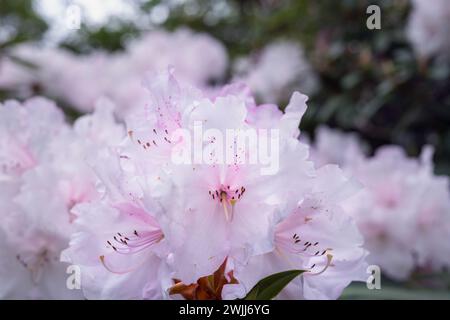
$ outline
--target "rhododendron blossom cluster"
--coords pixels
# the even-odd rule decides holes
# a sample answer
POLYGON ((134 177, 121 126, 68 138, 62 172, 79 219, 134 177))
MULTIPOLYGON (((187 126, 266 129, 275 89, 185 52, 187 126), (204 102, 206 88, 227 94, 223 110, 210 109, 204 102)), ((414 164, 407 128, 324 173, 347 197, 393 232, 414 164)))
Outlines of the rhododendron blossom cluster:
POLYGON ((290 270, 303 270, 302 274, 286 286, 277 297, 292 299, 336 299, 352 281, 365 281, 367 265, 363 239, 355 222, 343 209, 343 204, 362 187, 335 165, 325 165, 316 169, 310 158, 308 145, 300 141, 298 125, 307 107, 305 95, 295 91, 283 112, 273 104, 257 105, 245 85, 232 84, 214 92, 195 87, 170 70, 147 75, 144 82, 149 97, 145 104, 129 113, 123 125, 112 116, 113 105, 105 99, 98 101, 94 113, 80 118, 71 126, 53 103, 42 98, 29 99, 25 103, 7 102, 0 108, 1 224, 0 280, 2 284, 0 295, 7 298, 26 297, 43 298, 62 297, 96 299, 243 299, 260 280, 272 274, 290 270), (271 174, 263 174, 264 163, 247 161, 251 155, 253 139, 243 148, 234 140, 220 146, 217 140, 229 130, 253 131, 256 136, 269 129, 278 131, 279 165, 271 174), (175 153, 185 150, 188 142, 178 130, 192 133, 199 122, 208 133, 200 142, 203 162, 181 163, 172 161, 175 153), (71 290, 67 285, 66 266, 75 266, 80 273, 80 290, 71 290), (231 162, 221 162, 216 152, 222 147, 233 149, 231 162))

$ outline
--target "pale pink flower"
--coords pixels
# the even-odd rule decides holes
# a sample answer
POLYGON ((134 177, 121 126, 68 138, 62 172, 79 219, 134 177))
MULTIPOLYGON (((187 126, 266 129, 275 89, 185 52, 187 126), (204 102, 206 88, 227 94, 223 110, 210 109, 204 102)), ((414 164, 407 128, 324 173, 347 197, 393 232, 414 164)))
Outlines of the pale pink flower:
POLYGON ((123 198, 123 202, 110 201, 106 197, 103 201, 81 204, 72 210, 78 215, 76 222, 77 231, 73 235, 70 242, 70 247, 62 252, 62 260, 76 265, 80 268, 82 276, 81 281, 84 296, 89 299, 161 299, 166 296, 165 291, 171 284, 171 280, 163 259, 167 254, 164 247, 163 234, 156 219, 138 203, 123 198), (167 278, 166 287, 161 279, 167 278))
POLYGON ((237 264, 233 275, 240 283, 225 286, 224 295, 229 298, 242 298, 262 278, 278 272, 297 269, 306 271, 302 276, 292 281, 280 294, 278 298, 287 299, 335 299, 339 297, 343 289, 353 281, 362 281, 366 279, 366 265, 365 261, 366 251, 362 248, 363 239, 353 220, 343 212, 340 203, 354 193, 360 186, 354 182, 349 181, 337 167, 329 165, 323 167, 317 171, 317 176, 310 191, 306 193, 297 193, 298 203, 292 208, 288 209, 288 215, 276 224, 274 236, 274 249, 269 253, 252 257, 247 265, 237 264))

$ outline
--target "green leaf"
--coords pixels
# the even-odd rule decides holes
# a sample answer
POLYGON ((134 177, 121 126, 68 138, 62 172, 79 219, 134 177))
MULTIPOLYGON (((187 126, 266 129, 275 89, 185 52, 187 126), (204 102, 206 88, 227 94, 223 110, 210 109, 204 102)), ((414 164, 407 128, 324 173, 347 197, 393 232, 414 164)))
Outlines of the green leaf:
POLYGON ((280 293, 282 289, 286 286, 294 279, 298 276, 305 272, 304 270, 290 270, 271 275, 259 281, 250 291, 244 299, 245 300, 270 300, 276 297, 280 293))

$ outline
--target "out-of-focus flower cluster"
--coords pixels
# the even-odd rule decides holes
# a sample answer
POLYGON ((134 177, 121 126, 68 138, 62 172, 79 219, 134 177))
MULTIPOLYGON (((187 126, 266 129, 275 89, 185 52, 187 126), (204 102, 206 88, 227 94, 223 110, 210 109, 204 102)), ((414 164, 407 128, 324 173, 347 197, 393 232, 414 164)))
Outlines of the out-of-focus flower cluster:
MULTIPOLYGON (((150 32, 139 38, 129 42, 124 52, 115 53, 97 52, 87 55, 77 55, 60 48, 43 48, 30 44, 21 45, 12 49, 9 55, 0 59, 0 88, 14 90, 17 97, 25 98, 37 94, 44 94, 61 100, 80 111, 85 112, 93 110, 97 98, 103 95, 115 103, 117 116, 123 118, 129 113, 131 108, 142 106, 148 98, 147 92, 141 88, 141 79, 145 72, 159 70, 170 65, 176 69, 178 77, 213 93, 221 88, 214 87, 214 83, 223 82, 228 65, 227 52, 222 44, 206 34, 195 33, 187 29, 180 29, 172 33, 160 30, 150 32)), ((299 90, 309 95, 317 90, 318 78, 305 58, 302 48, 294 42, 286 40, 279 40, 269 45, 260 52, 252 54, 248 57, 240 57, 235 63, 235 81, 245 82, 261 101, 275 103, 285 100, 293 90, 299 90)))
POLYGON ((432 147, 425 147, 419 159, 409 158, 399 146, 386 146, 379 148, 373 156, 367 156, 362 142, 353 134, 347 134, 321 126, 317 132, 316 142, 311 152, 313 160, 317 163, 335 163, 340 165, 346 173, 347 177, 358 180, 364 186, 356 195, 346 200, 344 207, 348 213, 354 217, 365 239, 365 245, 370 253, 368 261, 381 267, 383 273, 393 279, 400 281, 408 280, 414 272, 437 273, 444 271, 450 267, 450 186, 448 176, 437 176, 433 174, 432 147))
POLYGON ((206 87, 209 81, 223 77, 228 63, 227 54, 222 44, 206 34, 197 34, 187 29, 181 29, 172 33, 160 30, 151 32, 138 39, 129 42, 124 52, 117 53, 97 52, 87 55, 80 56, 59 48, 41 48, 35 45, 25 44, 14 48, 7 58, 0 59, 0 87, 15 90, 18 97, 27 97, 37 93, 61 99, 80 111, 85 112, 93 110, 97 98, 101 96, 107 97, 115 103, 118 115, 122 117, 128 113, 130 108, 138 106, 145 102, 147 96, 141 85, 141 79, 145 72, 158 70, 170 64, 176 68, 180 78, 189 81, 198 86, 206 87))

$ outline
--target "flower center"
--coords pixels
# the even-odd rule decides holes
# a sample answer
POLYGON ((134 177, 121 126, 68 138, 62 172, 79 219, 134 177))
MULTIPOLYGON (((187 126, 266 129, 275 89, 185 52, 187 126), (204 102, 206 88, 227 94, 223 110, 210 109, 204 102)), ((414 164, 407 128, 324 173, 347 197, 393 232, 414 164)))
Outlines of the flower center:
POLYGON ((211 197, 214 201, 218 201, 221 206, 223 207, 225 216, 227 221, 231 221, 233 217, 234 211, 234 206, 237 201, 241 200, 246 190, 245 187, 241 186, 236 188, 231 188, 229 184, 226 186, 222 186, 218 189, 210 190, 208 192, 211 197))

